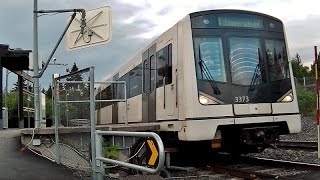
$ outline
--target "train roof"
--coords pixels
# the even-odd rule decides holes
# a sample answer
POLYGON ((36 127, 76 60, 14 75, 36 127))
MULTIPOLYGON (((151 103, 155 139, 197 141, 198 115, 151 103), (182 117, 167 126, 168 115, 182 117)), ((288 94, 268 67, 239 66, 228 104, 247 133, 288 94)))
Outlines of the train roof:
POLYGON ((210 14, 221 13, 243 13, 256 15, 261 16, 267 17, 277 21, 282 22, 281 20, 277 18, 266 14, 253 11, 244 10, 234 9, 218 9, 216 10, 210 10, 200 11, 194 12, 189 14, 191 19, 192 18, 194 17, 201 16, 210 14))
MULTIPOLYGON (((211 14, 220 13, 244 13, 251 14, 255 15, 262 16, 278 21, 282 23, 283 22, 279 19, 269 15, 257 12, 245 10, 233 9, 218 9, 214 10, 207 10, 194 12, 187 15, 184 18, 187 16, 190 16, 190 18, 211 14)), ((119 73, 119 77, 120 77, 128 71, 128 70, 134 68, 131 66, 134 66, 142 62, 140 62, 139 58, 141 58, 142 54, 147 48, 152 46, 157 40, 158 36, 157 38, 153 39, 147 46, 138 51, 138 53, 134 55, 134 57, 130 59, 122 66, 116 71, 111 74, 108 78, 104 79, 105 81, 112 80, 112 77, 118 73, 119 73)), ((171 29, 172 27, 176 26, 179 21, 173 26, 171 27, 166 31, 162 33, 164 33, 171 29)), ((182 20, 181 18, 180 22, 182 20)))

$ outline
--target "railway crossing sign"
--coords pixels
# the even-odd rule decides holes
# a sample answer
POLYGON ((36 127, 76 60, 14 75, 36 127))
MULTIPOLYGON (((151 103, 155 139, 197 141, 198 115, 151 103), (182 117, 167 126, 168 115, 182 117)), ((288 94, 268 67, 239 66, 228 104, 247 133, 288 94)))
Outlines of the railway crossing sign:
POLYGON ((156 162, 157 158, 158 160, 158 154, 159 156, 158 150, 156 146, 153 141, 154 140, 149 139, 148 141, 147 139, 147 143, 151 151, 151 155, 148 162, 149 165, 154 166, 156 162))
POLYGON ((66 41, 67 41, 66 45, 66 49, 70 51, 79 49, 87 47, 91 47, 97 45, 109 43, 111 40, 112 33, 111 20, 111 7, 105 6, 92 10, 86 11, 86 25, 84 29, 83 33, 81 33, 81 15, 77 14, 67 31, 66 41))

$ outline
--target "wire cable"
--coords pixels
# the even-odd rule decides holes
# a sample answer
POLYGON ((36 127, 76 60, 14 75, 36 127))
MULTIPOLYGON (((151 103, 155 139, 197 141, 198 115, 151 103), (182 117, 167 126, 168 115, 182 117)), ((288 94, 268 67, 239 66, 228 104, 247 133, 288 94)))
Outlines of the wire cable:
POLYGON ((32 142, 34 138, 35 132, 36 127, 32 129, 32 136, 30 142, 27 143, 24 147, 20 149, 20 151, 24 151, 32 142))

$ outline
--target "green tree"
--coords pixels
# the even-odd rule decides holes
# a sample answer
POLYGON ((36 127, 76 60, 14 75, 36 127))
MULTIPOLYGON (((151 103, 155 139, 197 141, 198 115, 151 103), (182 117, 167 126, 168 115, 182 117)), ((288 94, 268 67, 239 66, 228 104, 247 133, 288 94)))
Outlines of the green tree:
POLYGON ((296 55, 291 61, 293 72, 294 77, 299 78, 307 77, 311 77, 313 76, 312 71, 308 68, 310 67, 304 66, 303 65, 299 54, 296 54, 296 55))
POLYGON ((46 97, 50 99, 52 99, 52 88, 50 84, 46 92, 46 97))
POLYGON ((46 98, 46 118, 48 119, 52 119, 53 115, 52 109, 53 111, 52 106, 52 102, 53 104, 52 99, 53 98, 49 98, 47 95, 46 98))
MULTIPOLYGON (((11 91, 18 91, 18 80, 12 85, 14 85, 11 91)), ((27 89, 27 85, 26 80, 23 80, 23 89, 27 89)))
POLYGON ((8 116, 11 117, 17 117, 18 115, 18 92, 16 91, 10 91, 12 92, 8 93, 7 97, 8 109, 8 116))
MULTIPOLYGON (((65 80, 69 81, 83 81, 83 79, 80 73, 76 73, 79 69, 76 64, 77 63, 74 63, 71 69, 70 74, 72 74, 74 75, 72 75, 65 80), (73 74, 74 72, 75 74, 73 74)), ((79 83, 80 84, 74 83, 72 84, 68 84, 64 85, 66 86, 66 89, 80 89, 83 84, 79 83)))
MULTIPOLYGON (((314 72, 315 68, 315 65, 314 62, 311 66, 311 72, 309 73, 311 73, 314 78, 315 76, 315 70, 314 72)), ((318 74, 318 77, 320 77, 320 73, 319 75, 320 71, 320 61, 319 63, 320 59, 320 54, 319 52, 318 59, 318 67, 317 65, 318 69, 317 67, 318 71, 317 70, 318 74)))

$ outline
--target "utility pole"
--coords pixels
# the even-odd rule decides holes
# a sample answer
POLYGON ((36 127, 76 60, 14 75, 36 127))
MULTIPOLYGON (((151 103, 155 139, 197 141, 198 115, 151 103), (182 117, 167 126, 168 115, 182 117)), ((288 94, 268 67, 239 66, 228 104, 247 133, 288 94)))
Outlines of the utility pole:
POLYGON ((86 20, 85 18, 86 14, 84 9, 75 9, 53 10, 42 10, 38 11, 38 5, 37 0, 34 0, 33 22, 33 34, 34 38, 33 45, 34 45, 33 50, 33 55, 34 83, 34 99, 35 107, 34 105, 35 111, 35 127, 38 128, 40 127, 40 113, 41 109, 40 102, 40 93, 39 80, 48 66, 50 61, 52 58, 59 45, 68 29, 75 17, 77 12, 81 12, 81 26, 80 24, 81 30, 81 34, 83 34, 86 26, 86 20), (39 74, 38 55, 38 22, 37 17, 39 13, 65 13, 67 12, 73 12, 73 14, 70 19, 64 31, 60 37, 53 50, 49 56, 43 68, 39 74))
POLYGON ((34 96, 35 120, 35 128, 39 128, 40 126, 40 97, 39 78, 39 74, 38 55, 38 21, 37 17, 38 13, 37 14, 38 8, 38 4, 37 0, 34 0, 33 20, 33 61, 34 79, 34 96))

